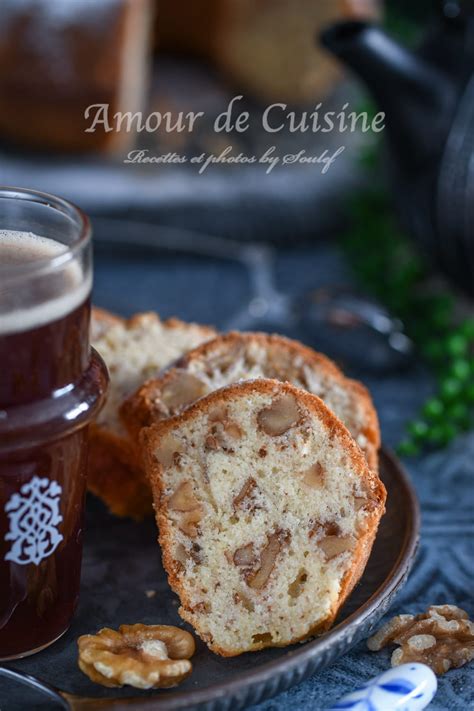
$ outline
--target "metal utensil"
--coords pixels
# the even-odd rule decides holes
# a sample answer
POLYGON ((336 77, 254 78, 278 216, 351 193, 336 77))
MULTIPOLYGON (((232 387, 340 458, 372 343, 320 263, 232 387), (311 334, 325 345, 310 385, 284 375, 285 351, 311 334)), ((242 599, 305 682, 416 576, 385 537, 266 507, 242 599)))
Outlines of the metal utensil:
POLYGON ((143 697, 109 698, 93 698, 81 697, 64 691, 47 683, 40 679, 34 676, 20 672, 8 667, 0 667, 0 677, 7 678, 18 682, 44 694, 52 701, 56 703, 67 711, 85 711, 105 709, 115 709, 116 711, 139 702, 143 703, 143 697))

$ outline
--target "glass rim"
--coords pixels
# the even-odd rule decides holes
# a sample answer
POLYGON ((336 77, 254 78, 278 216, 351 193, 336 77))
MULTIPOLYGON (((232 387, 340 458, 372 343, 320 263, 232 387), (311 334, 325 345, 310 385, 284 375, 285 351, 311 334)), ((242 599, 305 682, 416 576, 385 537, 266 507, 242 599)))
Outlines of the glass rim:
POLYGON ((61 197, 33 189, 4 186, 0 185, 0 208, 3 200, 23 200, 30 203, 36 203, 54 210, 73 220, 77 227, 77 237, 71 245, 65 245, 65 251, 55 256, 38 259, 15 265, 0 265, 0 276, 10 281, 10 279, 25 276, 35 276, 62 267, 76 258, 78 253, 91 241, 91 227, 90 220, 84 212, 72 202, 61 197))

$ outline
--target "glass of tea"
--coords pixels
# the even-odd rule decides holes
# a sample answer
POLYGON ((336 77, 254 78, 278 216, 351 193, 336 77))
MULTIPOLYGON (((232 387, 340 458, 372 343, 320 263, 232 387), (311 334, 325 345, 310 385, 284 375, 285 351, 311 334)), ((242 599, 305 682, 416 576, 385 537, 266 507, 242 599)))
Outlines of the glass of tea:
POLYGON ((91 234, 88 219, 78 208, 57 197, 23 189, 0 189, 0 660, 30 655, 51 644, 67 630, 78 601, 82 547, 82 535, 86 477, 88 425, 102 404, 107 386, 107 372, 102 360, 89 344, 90 296, 92 281, 91 234))

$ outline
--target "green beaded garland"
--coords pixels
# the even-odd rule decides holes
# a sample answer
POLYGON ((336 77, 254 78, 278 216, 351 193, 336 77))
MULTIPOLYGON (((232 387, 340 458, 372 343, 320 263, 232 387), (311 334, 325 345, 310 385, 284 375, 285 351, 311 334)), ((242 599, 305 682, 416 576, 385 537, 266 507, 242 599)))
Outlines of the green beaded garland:
POLYGON ((359 279, 374 296, 385 304, 392 313, 403 321, 408 335, 414 341, 422 355, 434 370, 438 385, 435 395, 428 399, 421 410, 421 416, 406 426, 409 437, 399 444, 397 451, 404 456, 415 456, 426 445, 443 446, 449 443, 457 434, 474 426, 474 318, 465 318, 459 322, 456 317, 456 304, 454 296, 446 287, 440 287, 434 292, 429 280, 430 271, 408 238, 399 230, 394 222, 389 199, 383 191, 367 191, 352 202, 353 227, 343 238, 343 245, 359 279))

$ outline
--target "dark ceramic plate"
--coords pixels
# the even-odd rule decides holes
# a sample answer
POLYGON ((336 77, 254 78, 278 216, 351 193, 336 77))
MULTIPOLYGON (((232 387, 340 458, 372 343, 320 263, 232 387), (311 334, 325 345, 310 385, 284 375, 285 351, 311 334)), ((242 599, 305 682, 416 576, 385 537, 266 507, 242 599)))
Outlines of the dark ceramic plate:
MULTIPOLYGON (((94 501, 89 501, 81 602, 72 627, 62 639, 39 655, 16 662, 12 666, 19 671, 37 676, 49 683, 77 695, 96 698, 92 703, 73 707, 98 709, 103 707, 99 699, 108 700, 104 707, 116 709, 164 710, 201 708, 210 711, 237 710, 278 694, 327 666, 366 636, 390 606, 396 593, 403 585, 414 562, 419 532, 419 511, 415 493, 398 461, 386 451, 381 452, 381 475, 388 492, 387 506, 367 568, 359 584, 342 610, 332 630, 315 640, 289 648, 268 650, 225 660, 213 654, 199 641, 192 676, 176 690, 135 693, 132 703, 126 701, 132 690, 107 690, 93 684, 77 669, 75 641, 80 634, 94 632, 102 626, 117 627, 121 624, 135 622, 181 624, 177 612, 177 599, 167 586, 166 577, 161 567, 153 521, 137 524, 111 517, 94 501)), ((41 703, 38 697, 27 707, 24 690, 16 704, 10 687, 8 711, 27 708, 53 709, 51 701, 41 703)))

